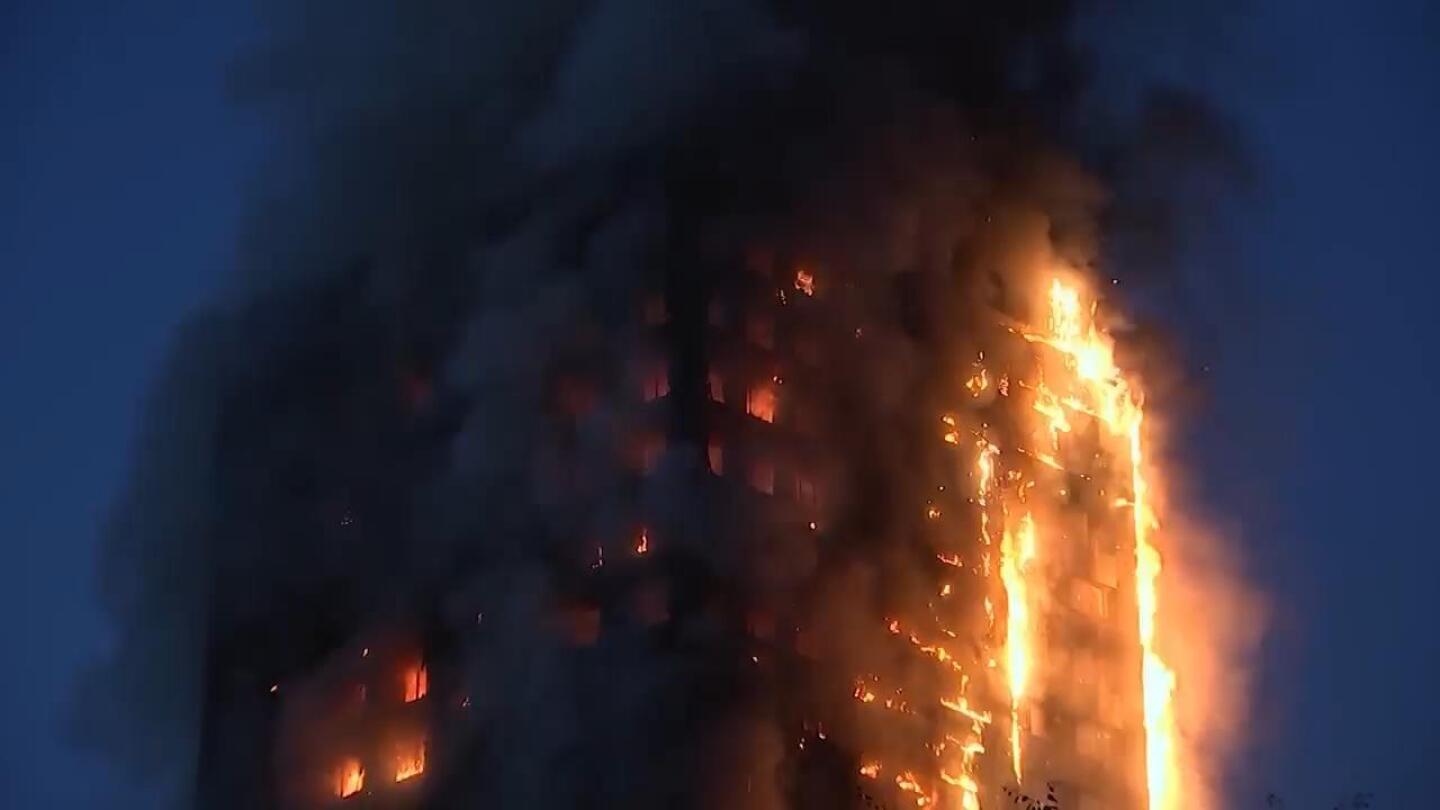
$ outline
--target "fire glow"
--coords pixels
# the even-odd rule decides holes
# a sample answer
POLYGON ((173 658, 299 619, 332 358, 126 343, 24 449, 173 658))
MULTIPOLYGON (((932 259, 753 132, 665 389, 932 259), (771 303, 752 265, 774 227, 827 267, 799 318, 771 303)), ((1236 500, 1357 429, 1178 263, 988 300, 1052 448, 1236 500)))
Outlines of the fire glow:
POLYGON ((1028 566, 1036 555, 1035 522, 1028 512, 1020 518, 1019 525, 1013 530, 1007 527, 1003 536, 1001 574, 1007 595, 1008 611, 1006 642, 1006 655, 1011 697, 1011 743, 1012 765, 1017 781, 1023 780, 1020 732, 1020 705, 1025 696, 1032 652, 1031 625, 1028 589, 1026 578, 1028 566))
POLYGON ((365 772, 359 760, 351 758, 343 761, 336 769, 334 788, 335 795, 340 798, 346 798, 364 789, 365 772))
POLYGON ((402 676, 402 680, 404 693, 403 698, 406 703, 414 702, 424 698, 428 691, 428 675, 426 667, 420 663, 406 668, 402 676))
MULTIPOLYGON (((933 626, 887 617, 887 630, 939 666, 945 715, 938 738, 923 743, 937 757, 932 770, 870 757, 859 771, 870 779, 888 769, 899 791, 917 806, 977 810, 1003 787, 985 747, 996 731, 1005 742, 1011 783, 1023 790, 1028 779, 1055 779, 1054 744, 1045 742, 1047 701, 1094 693, 1073 731, 1081 757, 1098 757, 1123 777, 1131 760, 1113 732, 1131 723, 1122 717, 1124 706, 1135 705, 1134 727, 1143 733, 1143 750, 1135 750, 1135 805, 1152 810, 1175 810, 1201 802, 1181 788, 1180 735, 1174 707, 1179 675, 1159 653, 1162 560, 1156 542, 1159 523, 1151 487, 1157 473, 1147 454, 1143 399, 1138 383, 1117 365, 1114 339, 1096 324, 1096 304, 1083 284, 1055 276, 1038 287, 1036 302, 1043 326, 1005 324, 1002 332, 1026 350, 993 353, 1027 365, 989 368, 983 352, 960 384, 961 396, 972 399, 978 416, 943 415, 940 439, 961 455, 960 472, 972 482, 977 531, 975 555, 942 546, 935 556, 939 563, 973 573, 985 583, 982 643, 970 658, 956 644, 964 610, 947 581, 937 589, 942 600, 931 602, 933 626), (1131 670, 1126 652, 1101 653, 1102 680, 1137 698, 1132 705, 1099 689, 1093 675, 1071 675, 1086 670, 1078 661, 1096 653, 1071 644, 1062 628, 1075 620, 1072 610, 1136 645, 1138 664, 1131 670), (976 687, 998 676, 1009 705, 987 705, 996 690, 976 687), (1109 561, 1132 555, 1132 569, 1123 575, 1109 561), (1037 762, 1050 764, 1027 769, 1030 746, 1038 746, 1037 762), (1133 589, 1133 614, 1130 601, 1117 598, 1119 588, 1133 589)), ((874 675, 856 681, 854 698, 864 706, 896 709, 874 675)), ((925 517, 940 524, 946 512, 927 500, 925 517)))
POLYGON ((423 773, 426 765, 426 749, 423 741, 402 749, 395 759, 395 772, 394 781, 398 783, 411 779, 423 773))
POLYGON ((1037 388, 1036 411, 1047 417, 1053 443, 1060 431, 1069 432, 1068 412, 1089 415, 1101 423, 1112 438, 1122 441, 1129 462, 1131 498, 1127 505, 1132 512, 1138 633, 1142 654, 1141 689, 1145 738, 1145 769, 1147 806, 1153 810, 1172 810, 1179 807, 1175 720, 1172 701, 1176 675, 1156 651, 1158 602, 1161 559, 1151 534, 1158 525, 1148 497, 1147 462, 1144 451, 1144 413, 1140 394, 1116 363, 1114 341, 1095 326, 1095 304, 1083 305, 1080 290, 1056 277, 1048 286, 1048 322, 1045 331, 1024 333, 1027 340, 1049 347, 1059 354, 1071 376, 1069 390, 1056 395, 1041 383, 1037 388))

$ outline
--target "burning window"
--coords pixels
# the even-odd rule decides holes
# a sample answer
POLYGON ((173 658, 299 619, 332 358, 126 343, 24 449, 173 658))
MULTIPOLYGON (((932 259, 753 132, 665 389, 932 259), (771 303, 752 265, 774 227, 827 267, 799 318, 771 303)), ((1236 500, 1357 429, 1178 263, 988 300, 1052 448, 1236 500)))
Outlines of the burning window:
POLYGON ((425 770, 426 758, 426 748, 424 739, 415 742, 402 745, 396 750, 394 782, 402 782, 422 774, 425 770))
POLYGON ((725 403, 724 383, 723 378, 719 372, 713 369, 709 371, 707 381, 709 397, 715 402, 720 403, 725 403))
POLYGON ((364 786, 365 772, 360 761, 354 758, 347 758, 336 767, 334 779, 334 794, 340 798, 346 798, 357 793, 362 790, 364 786))
POLYGON ((644 318, 646 323, 650 325, 657 325, 665 323, 668 319, 668 310, 664 296, 657 293, 647 296, 644 303, 644 318))
POLYGON ((709 470, 716 475, 723 475, 724 471, 724 447, 718 439, 713 438, 708 442, 707 453, 709 470))
POLYGON ((756 459, 751 463, 749 480, 752 487, 766 494, 774 494, 775 467, 765 459, 756 459))
POLYGON ((424 697, 428 691, 428 673, 426 667, 422 664, 416 664, 406 668, 402 674, 403 696, 406 703, 414 702, 424 697))
POLYGON ((758 315, 753 315, 748 319, 746 332, 748 339, 758 346, 768 349, 774 349, 774 323, 772 319, 766 316, 758 315))
POLYGON ((668 369, 664 365, 657 363, 646 372, 642 385, 642 394, 645 402, 651 402, 668 395, 669 391, 668 369))
POLYGON ((755 384, 747 391, 746 402, 746 413, 765 422, 774 423, 777 398, 773 387, 768 384, 755 384))

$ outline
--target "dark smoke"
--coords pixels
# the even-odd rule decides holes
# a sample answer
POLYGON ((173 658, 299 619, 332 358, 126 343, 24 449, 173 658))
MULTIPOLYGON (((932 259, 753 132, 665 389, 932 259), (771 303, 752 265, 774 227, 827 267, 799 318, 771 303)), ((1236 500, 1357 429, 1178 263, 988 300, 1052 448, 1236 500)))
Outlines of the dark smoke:
MULTIPOLYGON (((824 0, 530 0, 522 2, 278 0, 261 4, 271 40, 236 64, 231 93, 271 121, 276 148, 256 187, 230 290, 177 336, 166 374, 153 391, 130 481, 107 523, 100 592, 117 628, 116 648, 87 674, 74 709, 80 733, 154 782, 164 803, 191 803, 206 689, 276 682, 350 653, 372 627, 410 622, 444 628, 480 716, 450 790, 488 807, 789 807, 796 801, 782 767, 795 743, 784 730, 858 671, 885 671, 898 683, 918 680, 856 633, 905 606, 919 521, 905 500, 935 479, 913 414, 942 395, 933 382, 968 353, 967 314, 1006 295, 998 279, 987 302, 947 298, 957 275, 985 280, 1014 262, 1034 239, 1049 239, 1078 264, 1094 263, 1112 242, 1163 266, 1184 234, 1175 193, 1236 154, 1235 140, 1204 106, 1162 91, 1097 131, 1079 119, 1097 108, 1096 64, 1075 35, 1079 4, 1052 0, 878 4, 824 0), (646 356, 635 308, 652 291, 726 289, 749 263, 805 258, 836 291, 833 336, 865 330, 864 340, 827 340, 816 382, 818 431, 834 439, 826 522, 838 528, 823 548, 769 531, 767 519, 699 495, 705 448, 694 425, 672 432, 657 471, 637 484, 622 462, 636 407, 626 395, 646 356), (746 641, 726 618, 757 609, 812 627, 832 671, 755 679, 746 641), (601 643, 576 651, 554 628, 557 604, 603 607, 601 643), (601 383, 570 433, 554 430, 564 379, 601 383), (625 566, 624 552, 641 520, 653 529, 658 551, 651 567, 625 566), (660 631, 625 616, 637 594, 657 594, 667 617, 660 631), (589 568, 598 543, 613 562, 602 576, 589 568)), ((671 389, 695 392, 704 383, 681 370, 671 389)), ((675 299, 674 323, 704 319, 675 299)))

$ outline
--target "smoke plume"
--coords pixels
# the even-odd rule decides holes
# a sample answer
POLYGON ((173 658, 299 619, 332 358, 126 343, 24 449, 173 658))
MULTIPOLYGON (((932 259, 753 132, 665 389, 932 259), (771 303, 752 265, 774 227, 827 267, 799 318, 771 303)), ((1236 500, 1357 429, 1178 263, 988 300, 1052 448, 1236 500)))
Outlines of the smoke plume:
MULTIPOLYGON (((1209 112, 1171 92, 1115 101, 1143 113, 1082 120, 1106 105, 1075 21, 1088 10, 1062 0, 985 3, 922 0, 888 5, 829 0, 532 0, 517 2, 293 0, 260 4, 269 40, 236 63, 229 92, 270 123, 274 149, 258 178, 227 291, 176 336, 166 372, 152 393, 131 476, 106 525, 100 592, 116 626, 116 647, 86 675, 74 711, 81 732, 183 804, 192 797, 206 693, 252 683, 257 698, 295 672, 323 673, 382 628, 441 627, 475 719, 449 790, 493 807, 789 807, 798 805, 791 726, 821 716, 861 671, 925 692, 924 673, 883 654, 884 617, 906 613, 922 584, 912 561, 924 548, 924 514, 910 503, 940 475, 929 423, 978 346, 981 310, 1014 308, 1012 284, 1045 255, 1092 267, 1111 243, 1161 265, 1180 238, 1175 192, 1236 153, 1231 137, 1209 112), (769 530, 775 519, 701 494, 707 454, 702 428, 684 423, 652 437, 631 393, 657 359, 637 313, 643 301, 663 293, 673 330, 704 322, 700 292, 741 287, 746 274, 804 264, 831 302, 816 346, 809 428, 831 448, 814 473, 823 486, 822 543, 769 530), (753 642, 796 634, 818 665, 804 672, 775 666, 753 642), (571 625, 599 621, 598 642, 576 648, 571 625), (647 441, 662 447, 647 476, 633 474, 647 441), (655 550, 642 566, 629 551, 642 528, 655 550)), ((677 397, 704 391, 703 371, 678 362, 667 384, 677 397)), ((886 732, 836 727, 833 744, 886 732)))

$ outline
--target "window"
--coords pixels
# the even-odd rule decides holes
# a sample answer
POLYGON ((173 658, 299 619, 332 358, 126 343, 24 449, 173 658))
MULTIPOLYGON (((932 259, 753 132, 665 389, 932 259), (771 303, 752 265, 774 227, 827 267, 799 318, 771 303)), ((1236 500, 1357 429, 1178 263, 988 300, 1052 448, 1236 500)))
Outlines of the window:
POLYGON ((644 320, 649 325, 659 325, 665 323, 668 319, 668 311, 665 299, 661 294, 656 293, 646 297, 644 304, 644 320))
POLYGON ((1076 651, 1072 659, 1072 669, 1071 676, 1075 682, 1088 686, 1098 685, 1100 666, 1094 653, 1086 649, 1082 648, 1076 651))
POLYGON ((815 365, 819 364, 820 352, 819 341, 813 336, 804 336, 796 340, 795 347, 796 353, 799 358, 808 364, 815 365))
POLYGON ((658 465, 665 451, 665 438, 656 434, 646 434, 639 439, 639 464, 642 472, 648 474, 654 471, 658 465))
POLYGON ((1093 571, 1094 579, 1099 583, 1109 588, 1114 588, 1118 586, 1118 562, 1117 557, 1113 552, 1097 551, 1094 556, 1093 571))
POLYGON ((793 402, 787 401, 787 423, 791 424, 799 434, 812 437, 818 434, 818 428, 814 408, 807 402, 793 402))
POLYGON ((1095 715, 1098 720, 1113 727, 1122 727, 1126 719, 1122 710, 1122 703, 1117 698, 1107 679, 1102 678, 1094 691, 1096 707, 1095 715))
POLYGON ((746 413, 765 422, 773 423, 775 419, 776 402, 777 398, 774 389, 770 385, 761 383, 752 386, 747 393, 746 404, 746 413))
POLYGON ((406 668, 402 674, 403 697, 406 703, 414 702, 424 697, 428 691, 428 673, 426 667, 422 664, 416 664, 406 668))
POLYGON ((753 638, 765 640, 770 640, 774 638, 776 625, 774 615, 768 611, 757 609, 752 609, 746 613, 747 632, 753 638))
POLYGON ((1094 724, 1088 723, 1081 723, 1076 730, 1076 750, 1084 756, 1100 759, 1108 757, 1110 753, 1110 739, 1108 733, 1094 724))
POLYGON ((663 365, 657 363, 648 370, 643 381, 642 392, 644 401, 651 402, 667 396, 669 392, 668 369, 663 365))
POLYGON ((723 327, 725 324, 725 308, 723 302, 717 299, 711 299, 708 304, 707 309, 707 315, 709 324, 714 327, 723 327))
POLYGON ((766 316, 758 315, 752 315, 747 322, 747 336, 750 341, 763 348, 774 349, 774 325, 773 320, 766 316))
POLYGON ((402 782, 424 773, 426 762, 426 748, 425 743, 423 739, 398 746, 395 758, 395 769, 394 782, 402 782))
POLYGON ((818 497, 816 487, 813 480, 801 474, 795 474, 794 481, 795 499, 800 504, 812 508, 818 504, 818 497))
POLYGON ((773 494, 774 490, 775 470, 773 465, 764 459, 758 459, 751 463, 750 474, 750 485, 757 490, 766 494, 773 494))
MULTIPOLYGON (((560 615, 561 629, 566 634, 571 645, 578 647, 591 647, 597 642, 601 627, 601 618, 599 609, 592 606, 575 605, 562 609, 560 615)), ((604 563, 597 549, 596 563, 592 563, 592 569, 604 563)))
POLYGON ((745 248, 745 263, 748 270, 754 273, 768 276, 774 272, 775 258, 774 251, 765 246, 753 245, 745 248))
POLYGON ((1073 584, 1072 596, 1074 607, 1092 619, 1097 620, 1109 618, 1111 614, 1111 590, 1083 580, 1075 580, 1073 584))
POLYGON ((1029 726, 1029 731, 1032 736, 1041 737, 1045 735, 1046 724, 1045 719, 1045 714, 1041 706, 1032 704, 1029 708, 1028 714, 1029 726))
POLYGON ((336 768, 334 776, 334 792, 337 797, 346 798, 357 793, 364 788, 365 772, 359 759, 353 758, 346 758, 336 768))
POLYGON ((707 379, 708 392, 712 401, 723 404, 725 401, 724 382, 720 373, 713 369, 709 371, 707 379))
POLYGON ((716 475, 723 475, 724 471, 724 450, 723 446, 718 439, 712 438, 708 442, 707 453, 709 470, 716 475))
POLYGON ((586 381, 573 378, 567 378, 559 381, 557 395, 561 410, 573 417, 582 417, 592 409, 595 399, 595 393, 591 385, 586 381))

